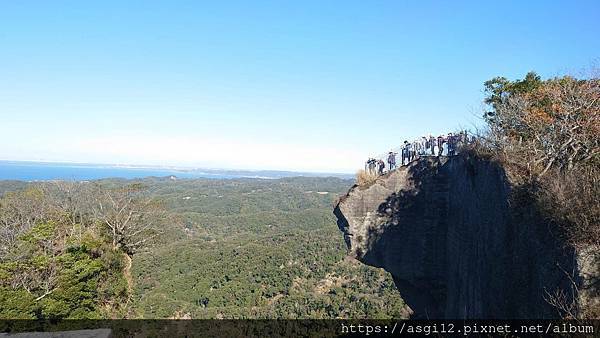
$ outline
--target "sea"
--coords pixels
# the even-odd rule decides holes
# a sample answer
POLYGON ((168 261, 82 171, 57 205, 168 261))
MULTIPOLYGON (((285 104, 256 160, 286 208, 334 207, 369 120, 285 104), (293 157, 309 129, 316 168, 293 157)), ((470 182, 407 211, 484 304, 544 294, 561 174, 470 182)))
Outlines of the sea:
POLYGON ((157 167, 147 166, 129 166, 92 164, 37 162, 15 161, 0 161, 0 180, 40 181, 55 180, 70 180, 75 181, 114 178, 133 179, 151 177, 167 177, 188 179, 199 178, 222 179, 248 178, 269 179, 276 179, 286 177, 304 176, 315 177, 328 177, 351 178, 352 175, 331 173, 308 173, 288 171, 256 170, 238 170, 216 169, 188 168, 157 167))

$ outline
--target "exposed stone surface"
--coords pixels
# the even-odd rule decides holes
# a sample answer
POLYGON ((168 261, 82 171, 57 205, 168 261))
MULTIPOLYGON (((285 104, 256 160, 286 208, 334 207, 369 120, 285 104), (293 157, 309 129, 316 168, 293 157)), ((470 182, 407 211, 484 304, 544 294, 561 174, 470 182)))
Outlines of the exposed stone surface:
POLYGON ((577 258, 573 249, 561 242, 550 224, 543 220, 533 207, 521 208, 509 204, 510 186, 503 171, 497 164, 464 156, 449 158, 429 158, 420 160, 382 176, 369 187, 354 186, 339 202, 334 211, 348 246, 350 255, 369 265, 383 268, 391 273, 402 296, 414 312, 414 318, 551 318, 559 316, 556 308, 547 302, 548 295, 558 291, 572 297, 573 282, 581 283, 577 268, 577 258))

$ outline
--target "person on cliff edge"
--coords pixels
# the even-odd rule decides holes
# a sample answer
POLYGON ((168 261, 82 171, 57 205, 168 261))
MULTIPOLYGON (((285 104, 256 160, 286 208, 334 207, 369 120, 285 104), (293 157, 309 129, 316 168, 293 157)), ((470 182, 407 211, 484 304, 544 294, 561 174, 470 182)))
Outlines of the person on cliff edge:
POLYGON ((408 141, 405 140, 403 143, 403 146, 401 152, 402 154, 401 165, 405 165, 405 159, 408 159, 409 157, 408 141))
POLYGON ((379 159, 377 162, 378 166, 378 171, 379 175, 383 175, 385 167, 385 162, 383 160, 379 159))
POLYGON ((390 151, 387 159, 389 167, 389 171, 391 171, 395 169, 396 167, 396 153, 395 153, 392 151, 390 151))
POLYGON ((440 135, 437 139, 438 153, 438 158, 440 155, 441 157, 443 153, 444 145, 445 141, 444 136, 440 135))

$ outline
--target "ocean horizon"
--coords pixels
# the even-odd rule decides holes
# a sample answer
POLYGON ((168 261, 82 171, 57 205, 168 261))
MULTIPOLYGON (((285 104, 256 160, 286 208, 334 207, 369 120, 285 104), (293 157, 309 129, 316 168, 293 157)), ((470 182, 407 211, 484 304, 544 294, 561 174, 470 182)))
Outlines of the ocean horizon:
POLYGON ((353 178, 351 174, 335 173, 323 173, 301 172, 269 170, 246 170, 224 169, 168 167, 141 165, 103 164, 54 162, 17 161, 0 160, 0 180, 38 181, 61 180, 70 180, 75 181, 113 178, 128 179, 137 179, 149 177, 166 177, 173 176, 177 178, 190 179, 198 178, 219 179, 253 178, 258 179, 274 179, 299 176, 353 178))

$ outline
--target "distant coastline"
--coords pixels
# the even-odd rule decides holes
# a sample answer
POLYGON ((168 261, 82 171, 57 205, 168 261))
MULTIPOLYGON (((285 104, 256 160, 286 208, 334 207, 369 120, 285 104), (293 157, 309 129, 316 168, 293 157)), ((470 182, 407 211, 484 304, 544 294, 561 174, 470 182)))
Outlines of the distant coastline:
POLYGON ((246 170, 202 168, 167 166, 116 164, 77 163, 65 162, 0 160, 0 180, 42 181, 51 180, 89 180, 109 178, 115 178, 132 179, 150 177, 164 177, 173 176, 184 179, 197 178, 222 179, 248 178, 263 179, 274 179, 299 176, 310 177, 327 177, 352 178, 351 174, 335 173, 323 173, 301 172, 269 170, 246 170))

